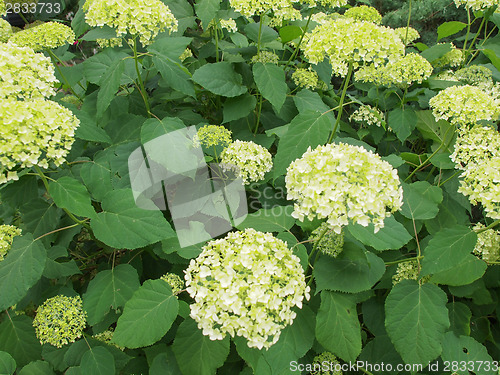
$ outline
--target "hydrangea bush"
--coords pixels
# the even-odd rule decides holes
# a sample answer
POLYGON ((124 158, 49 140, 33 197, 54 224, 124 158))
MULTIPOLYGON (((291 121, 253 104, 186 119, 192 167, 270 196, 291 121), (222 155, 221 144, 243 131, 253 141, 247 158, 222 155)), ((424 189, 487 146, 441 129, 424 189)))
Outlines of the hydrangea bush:
MULTIPOLYGON (((252 375, 315 374, 499 374, 500 347, 500 110, 499 1, 453 1, 438 12, 461 17, 436 27, 431 15, 424 30, 416 2, 411 0, 398 11, 414 9, 397 28, 389 27, 388 3, 335 0, 83 0, 60 15, 25 12, 28 24, 19 29, 0 19, 0 374, 111 374, 252 375)), ((0 16, 13 4, 0 1, 0 16)))

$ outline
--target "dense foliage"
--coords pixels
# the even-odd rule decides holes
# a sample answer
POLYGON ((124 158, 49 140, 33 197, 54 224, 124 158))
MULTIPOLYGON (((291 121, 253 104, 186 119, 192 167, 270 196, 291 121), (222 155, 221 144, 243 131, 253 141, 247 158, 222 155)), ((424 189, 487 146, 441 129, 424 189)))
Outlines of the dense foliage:
POLYGON ((22 10, 24 20, 39 19, 21 29, 0 20, 0 374, 243 374, 486 374, 499 374, 500 340, 500 137, 497 127, 500 113, 500 16, 497 0, 367 2, 379 9, 338 0, 85 0, 73 12, 62 3, 43 10, 40 2, 0 1, 0 13, 22 10))

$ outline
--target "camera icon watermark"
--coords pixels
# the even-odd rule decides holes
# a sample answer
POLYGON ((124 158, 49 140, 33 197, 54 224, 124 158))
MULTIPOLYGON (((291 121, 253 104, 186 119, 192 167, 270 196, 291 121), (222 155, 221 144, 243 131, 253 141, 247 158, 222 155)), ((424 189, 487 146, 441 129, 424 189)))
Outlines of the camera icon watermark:
POLYGON ((128 160, 131 185, 136 205, 144 210, 169 210, 181 247, 185 247, 209 240, 227 232, 244 220, 248 213, 246 191, 242 180, 237 173, 216 163, 207 164, 202 148, 193 140, 197 132, 195 125, 167 133, 147 142, 133 151, 128 160))

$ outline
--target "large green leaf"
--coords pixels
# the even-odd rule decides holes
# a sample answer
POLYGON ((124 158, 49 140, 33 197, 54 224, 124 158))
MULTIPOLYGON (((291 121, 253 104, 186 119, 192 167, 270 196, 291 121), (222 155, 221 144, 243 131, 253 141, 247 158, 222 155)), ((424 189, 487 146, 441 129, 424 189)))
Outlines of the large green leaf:
POLYGON ((285 231, 291 228, 296 220, 290 215, 293 211, 293 206, 275 206, 269 209, 261 209, 254 213, 248 215, 237 227, 238 229, 253 228, 259 231, 270 232, 274 232, 285 231))
POLYGON ((459 302, 452 302, 447 304, 448 311, 450 323, 450 331, 454 332, 458 336, 462 335, 469 336, 471 331, 470 324, 471 319, 472 315, 471 311, 468 306, 463 303, 459 302))
POLYGON ((195 91, 194 86, 191 80, 191 75, 187 69, 178 61, 176 61, 167 57, 161 57, 153 56, 153 62, 158 70, 165 81, 170 87, 192 97, 195 97, 195 91))
POLYGON ((433 274, 430 281, 437 284, 445 284, 451 286, 457 286, 469 284, 483 276, 487 268, 487 264, 472 254, 468 254, 459 264, 452 268, 439 272, 433 274))
POLYGON ((98 273, 95 278, 90 281, 86 292, 83 297, 83 306, 88 315, 87 322, 92 326, 100 322, 112 308, 116 310, 121 307, 131 298, 134 293, 140 286, 138 275, 136 270, 130 264, 121 264, 110 270, 105 270, 98 273))
POLYGON ((385 271, 385 265, 383 260, 372 253, 366 252, 352 243, 346 242, 342 252, 337 258, 332 258, 328 256, 321 256, 320 261, 315 264, 313 272, 317 287, 317 292, 324 290, 338 291, 352 293, 357 293, 369 289, 381 278, 385 271))
POLYGON ((92 206, 89 193, 83 184, 75 178, 65 176, 49 183, 49 192, 57 206, 68 209, 71 212, 79 216, 90 217, 95 216, 95 211, 92 206))
POLYGON ((388 117, 388 124, 396 134, 398 138, 403 142, 407 139, 415 128, 417 121, 414 110, 409 108, 404 109, 400 108, 396 108, 389 112, 388 117))
POLYGON ((452 140, 455 135, 455 131, 452 129, 453 125, 444 120, 436 121, 431 110, 422 110, 415 112, 417 119, 416 126, 424 138, 434 141, 433 148, 439 147, 444 143, 442 150, 442 152, 453 152, 452 140))
POLYGON ((141 142, 144 144, 156 138, 164 135, 176 130, 184 129, 185 127, 184 123, 178 118, 170 117, 166 117, 160 120, 155 118, 148 119, 144 122, 141 128, 141 142))
POLYGON ((359 358, 359 360, 371 364, 379 363, 378 364, 384 363, 386 365, 382 367, 383 371, 376 371, 373 369, 372 373, 384 375, 389 374, 400 374, 396 371, 397 365, 403 363, 399 354, 398 354, 388 336, 384 334, 385 335, 378 335, 371 340, 364 346, 359 358), (392 365, 392 371, 388 371, 389 365, 392 365))
POLYGON ((421 56, 428 60, 431 63, 451 51, 452 44, 450 43, 445 43, 443 44, 437 44, 429 48, 422 52, 421 51, 421 56))
POLYGON ((23 231, 32 233, 33 237, 36 238, 53 230, 58 226, 61 210, 54 204, 50 204, 40 197, 39 199, 34 199, 28 202, 29 204, 25 205, 20 208, 22 223, 20 226, 23 231))
POLYGON ((12 375, 15 372, 16 368, 16 363, 15 361, 10 354, 6 352, 0 351, 0 374, 8 375, 12 375))
POLYGON ((404 200, 401 212, 404 216, 410 219, 431 219, 435 217, 439 210, 438 205, 443 199, 443 194, 441 189, 437 186, 433 186, 426 181, 419 181, 411 184, 402 184, 404 192, 404 200))
POLYGON ((22 368, 18 373, 18 375, 55 375, 55 373, 52 369, 49 363, 45 361, 38 360, 30 363, 22 368))
POLYGON ((195 3, 195 8, 197 16, 201 20, 203 28, 207 30, 210 22, 216 15, 220 7, 220 0, 200 0, 195 3))
MULTIPOLYGON (((130 56, 126 53, 122 51, 118 53, 115 49, 107 48, 101 52, 85 60, 82 64, 84 68, 84 74, 86 79, 90 82, 94 84, 100 85, 101 82, 105 80, 105 75, 109 68, 118 61, 122 60, 130 56)), ((121 82, 122 84, 129 83, 129 79, 126 80, 121 82)))
POLYGON ((464 29, 467 25, 465 23, 457 21, 451 21, 449 22, 445 22, 438 27, 437 30, 438 36, 437 41, 448 36, 455 34, 459 32, 464 29))
POLYGON ((87 188, 91 193, 93 197, 100 201, 102 200, 107 193, 113 189, 111 172, 111 168, 108 160, 104 156, 106 155, 100 153, 95 156, 93 161, 85 163, 80 170, 80 175, 87 188))
POLYGON ((469 375, 471 371, 478 375, 494 375, 498 374, 498 366, 494 366, 493 359, 488 352, 486 348, 472 337, 464 336, 457 337, 455 333, 449 332, 445 334, 443 341, 443 348, 441 356, 442 360, 450 363, 450 371, 452 371, 458 375, 469 375), (457 364, 457 367, 454 367, 453 363, 457 364))
POLYGON ((358 240, 364 244, 372 247, 375 249, 380 251, 392 249, 398 250, 407 243, 412 237, 401 223, 400 223, 392 216, 384 219, 384 227, 374 234, 374 228, 373 224, 370 224, 366 227, 356 224, 352 224, 347 227, 347 230, 358 240))
POLYGON ((229 62, 217 62, 219 63, 206 64, 196 70, 192 78, 194 81, 209 91, 215 94, 227 97, 233 97, 241 95, 247 91, 246 87, 242 85, 242 76, 235 72, 232 66, 229 62))
POLYGON ((163 337, 170 328, 177 316, 178 310, 178 300, 172 293, 170 286, 164 280, 159 279, 155 280, 148 280, 136 291, 132 297, 125 305, 123 313, 118 320, 116 329, 112 340, 119 345, 131 348, 137 348, 152 345, 163 337))
POLYGON ((109 67, 105 72, 103 78, 100 82, 100 89, 97 98, 97 117, 100 118, 104 113, 104 112, 109 106, 120 86, 121 80, 122 75, 125 69, 124 60, 115 60, 109 67))
POLYGON ((345 295, 328 291, 321 291, 321 304, 316 319, 316 339, 325 349, 331 352, 345 361, 355 361, 361 350, 361 331, 356 309, 356 304, 352 299, 345 295))
POLYGON ((80 110, 72 109, 73 114, 81 121, 78 127, 75 132, 75 137, 78 138, 89 141, 107 143, 112 143, 111 139, 104 129, 98 126, 95 120, 88 112, 80 110))
POLYGON ((83 356, 81 362, 80 368, 82 374, 89 375, 109 375, 115 373, 115 363, 113 355, 104 347, 95 347, 88 350, 83 356))
POLYGON ((426 283, 422 285, 413 280, 404 280, 394 286, 386 299, 385 308, 386 315, 385 324, 389 336, 396 349, 406 363, 426 365, 441 354, 444 331, 449 327, 448 311, 446 307, 447 298, 445 293, 436 285, 426 283))
POLYGON ((173 236, 174 232, 170 225, 163 216, 160 211, 149 211, 138 208, 135 204, 131 189, 122 189, 109 192, 104 198, 102 202, 103 213, 101 212, 95 217, 91 219, 91 227, 97 239, 112 247, 126 249, 133 249, 145 246, 173 236))
POLYGON ((0 326, 0 350, 9 353, 14 359, 19 367, 23 366, 30 362, 41 358, 41 354, 42 348, 35 335, 35 330, 32 324, 32 319, 25 315, 13 316, 12 315, 8 318, 4 319, 0 326))
POLYGON ((284 104, 288 87, 285 82, 285 74, 283 68, 271 63, 257 63, 253 65, 253 74, 257 87, 264 98, 266 99, 279 111, 284 104))
POLYGON ((280 139, 277 152, 274 161, 274 179, 284 174, 291 162, 300 157, 307 151, 308 147, 314 148, 326 142, 328 138, 331 124, 327 116, 321 114, 320 112, 307 111, 298 114, 289 125, 288 131, 280 139))
POLYGON ((214 375, 217 369, 223 365, 229 353, 230 347, 229 335, 222 340, 216 340, 212 341, 208 336, 203 335, 202 331, 198 328, 196 322, 190 318, 186 318, 179 326, 176 335, 172 348, 176 357, 180 368, 183 374, 196 375, 214 375))
POLYGON ((44 269, 47 255, 46 250, 41 241, 35 241, 30 232, 25 235, 15 237, 12 246, 4 260, 0 262, 0 310, 4 310, 16 304, 25 296, 28 291, 41 277, 44 269))
POLYGON ((232 98, 229 98, 225 101, 223 109, 223 123, 225 123, 245 117, 249 115, 251 111, 255 108, 257 101, 255 96, 245 93, 244 95, 232 98))

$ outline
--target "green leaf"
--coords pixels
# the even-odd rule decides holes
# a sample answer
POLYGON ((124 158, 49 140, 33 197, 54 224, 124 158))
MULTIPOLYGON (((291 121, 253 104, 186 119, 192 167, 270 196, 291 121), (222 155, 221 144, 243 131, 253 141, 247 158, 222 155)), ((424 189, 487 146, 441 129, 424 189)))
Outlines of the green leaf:
POLYGON ((356 303, 350 298, 342 294, 326 291, 321 291, 321 304, 316 319, 316 339, 325 349, 331 352, 345 361, 355 361, 361 350, 361 331, 356 309, 356 303))
POLYGON ((191 80, 191 75, 187 69, 180 62, 165 56, 158 57, 154 55, 153 60, 154 64, 167 84, 172 88, 194 98, 196 95, 194 86, 191 80))
POLYGON ((444 284, 454 286, 467 285, 483 276, 487 268, 487 264, 472 254, 468 254, 462 261, 462 262, 453 268, 448 269, 444 271, 438 272, 433 274, 430 281, 437 284, 444 284))
POLYGON ((110 144, 112 143, 111 139, 104 129, 98 127, 95 121, 90 114, 84 111, 78 110, 72 110, 73 114, 80 120, 80 124, 75 132, 75 137, 85 140, 89 141, 106 143, 110 144))
POLYGON ((379 364, 384 363, 383 371, 373 371, 373 374, 400 374, 396 370, 397 366, 403 362, 399 354, 398 354, 388 336, 384 334, 385 335, 378 335, 371 340, 364 346, 362 351, 358 360, 373 364, 377 363, 379 364), (389 365, 392 365, 392 371, 388 371, 389 365))
POLYGON ((169 351, 162 353, 155 356, 151 364, 149 371, 149 375, 176 375, 180 374, 180 371, 177 362, 173 353, 170 349, 169 351))
POLYGON ((495 66, 496 69, 500 70, 500 59, 498 54, 492 49, 484 48, 486 49, 481 49, 481 52, 490 59, 491 63, 495 66))
POLYGON ((279 31, 280 38, 282 43, 284 44, 289 42, 301 36, 303 32, 303 31, 300 27, 293 25, 286 25, 288 26, 281 27, 279 31))
POLYGON ((179 57, 185 50, 187 46, 191 43, 192 39, 184 36, 176 37, 170 36, 156 39, 155 42, 148 47, 148 51, 152 53, 156 56, 160 58, 167 58, 178 62, 180 61, 179 57))
POLYGON ((244 95, 232 98, 227 99, 224 104, 223 111, 223 123, 225 123, 242 118, 248 116, 255 107, 257 102, 256 98, 252 95, 246 93, 244 95))
POLYGON ((448 309, 448 314, 450 322, 450 331, 455 333, 458 336, 462 335, 469 336, 471 331, 470 327, 470 323, 472 316, 471 311, 468 306, 463 303, 459 302, 451 302, 446 305, 448 309))
POLYGON ((138 208, 135 204, 131 189, 122 189, 109 192, 104 198, 102 202, 103 212, 98 213, 97 216, 91 219, 91 227, 97 239, 112 247, 123 249, 133 249, 145 246, 173 236, 174 232, 170 225, 163 216, 160 211, 149 211, 138 208))
POLYGON ((87 322, 92 326, 100 322, 110 310, 110 308, 117 309, 124 306, 127 301, 131 298, 134 293, 140 286, 138 275, 136 270, 130 264, 121 264, 110 270, 100 271, 95 278, 90 281, 86 292, 83 297, 83 307, 88 316, 87 322))
POLYGON ((293 211, 293 206, 275 206, 269 209, 265 209, 263 208, 254 213, 248 215, 237 227, 238 229, 242 230, 246 228, 253 228, 259 231, 276 232, 289 230, 294 224, 296 220, 290 215, 293 211))
POLYGON ((206 64, 196 70, 192 77, 193 80, 207 90, 217 95, 228 97, 233 97, 241 95, 247 91, 246 87, 242 85, 242 76, 235 72, 231 64, 227 62, 219 62, 217 63, 206 64))
POLYGON ((132 297, 125 305, 123 313, 118 320, 115 332, 113 336, 113 343, 130 348, 137 348, 152 345, 163 337, 167 332, 176 318, 178 313, 178 302, 167 282, 158 278, 157 280, 148 280, 136 291, 132 297))
POLYGON ((16 304, 25 296, 28 291, 40 278, 44 270, 46 259, 46 250, 41 241, 34 241, 31 233, 27 233, 25 236, 15 236, 12 246, 4 260, 0 262, 0 310, 4 310, 16 304))
POLYGON ((317 287, 317 292, 324 290, 328 290, 355 293, 370 289, 385 273, 385 265, 383 260, 372 253, 363 250, 350 242, 346 242, 342 251, 338 257, 334 258, 327 256, 322 256, 320 262, 316 262, 314 267, 313 274, 317 287))
POLYGON ((415 128, 417 121, 416 115, 414 110, 409 108, 404 109, 400 108, 396 108, 389 112, 388 117, 388 124, 396 134, 399 140, 405 141, 415 128))
POLYGON ((89 193, 83 184, 75 178, 65 176, 49 183, 49 193, 58 207, 67 209, 75 215, 87 217, 95 217, 95 211, 92 205, 89 193))
POLYGON ((259 29, 261 30, 260 34, 261 46, 274 41, 278 38, 278 33, 272 28, 264 24, 260 27, 260 22, 256 23, 250 23, 246 25, 244 29, 247 35, 247 37, 256 42, 258 42, 259 36, 259 29))
POLYGON ((190 318, 186 318, 179 326, 176 335, 172 348, 177 359, 177 362, 183 374, 196 375, 214 375, 217 369, 223 365, 229 353, 230 347, 229 335, 222 340, 216 340, 212 341, 208 336, 203 335, 201 330, 197 326, 196 322, 190 318))
MULTIPOLYGON (((84 70, 84 75, 86 79, 90 82, 94 84, 100 85, 101 82, 106 79, 106 72, 109 71, 110 67, 117 63, 117 61, 130 57, 127 53, 123 52, 118 52, 110 48, 108 48, 103 51, 87 59, 82 63, 84 70)), ((124 75, 121 82, 123 84, 130 83, 129 77, 126 80, 124 75)))
POLYGON ((160 120, 155 118, 149 119, 144 122, 141 128, 141 143, 145 144, 146 143, 156 138, 169 133, 176 130, 184 129, 185 127, 184 123, 178 118, 170 117, 166 117, 160 120))
POLYGON ((210 21, 215 17, 217 13, 220 8, 220 0, 199 0, 194 4, 197 16, 201 20, 204 30, 206 30, 210 21))
POLYGON ((25 315, 20 315, 18 316, 12 316, 8 319, 4 319, 0 326, 0 350, 9 353, 14 359, 19 367, 25 365, 34 360, 41 359, 41 354, 42 348, 35 335, 35 330, 32 324, 32 319, 25 315))
POLYGON ((360 241, 364 244, 370 246, 379 251, 394 249, 399 249, 406 244, 412 237, 401 223, 400 223, 392 216, 384 219, 384 227, 374 234, 374 228, 373 224, 369 224, 366 228, 358 224, 350 224, 347 229, 353 237, 360 241))
POLYGON ((422 52, 421 51, 421 56, 428 60, 431 63, 436 60, 438 59, 448 52, 451 51, 451 43, 446 43, 444 44, 438 44, 426 49, 422 52))
POLYGON ((386 314, 385 325, 389 336, 396 349, 406 363, 427 365, 431 361, 438 357, 441 353, 444 332, 449 326, 448 312, 446 308, 447 296, 440 288, 435 285, 428 283, 421 285, 415 280, 404 280, 394 286, 387 298, 385 304, 385 310, 386 314))
POLYGON ((253 74, 257 87, 264 98, 267 99, 279 112, 285 101, 288 88, 285 82, 285 74, 283 68, 271 63, 257 63, 253 65, 253 74))
POLYGON ((30 363, 22 368, 18 373, 18 375, 55 375, 55 374, 49 363, 44 361, 39 360, 30 363))
POLYGON ((95 375, 109 375, 115 373, 115 363, 113 355, 104 347, 95 347, 90 349, 83 355, 80 366, 81 372, 82 374, 95 375))
POLYGON ((113 189, 110 163, 106 158, 104 153, 98 153, 94 158, 94 160, 83 164, 80 170, 80 175, 87 188, 96 200, 101 201, 107 193, 113 189))
POLYGON ((445 334, 443 341, 443 348, 441 356, 442 360, 445 361, 451 362, 450 370, 459 375, 468 375, 470 374, 469 370, 474 372, 477 375, 495 375, 499 372, 494 370, 493 359, 488 353, 487 349, 473 338, 471 337, 463 336, 457 337, 452 331, 445 334), (458 363, 458 368, 453 367, 453 363, 458 363), (461 368, 465 362, 467 365, 465 369, 461 368))
POLYGON ((20 226, 23 232, 31 232, 34 238, 36 238, 53 230, 57 227, 59 223, 60 211, 55 204, 49 204, 43 198, 30 200, 28 204, 20 208, 22 224, 20 226))
POLYGON ((455 34, 459 32, 464 29, 467 25, 465 23, 457 21, 451 21, 449 22, 445 22, 438 27, 437 30, 438 36, 437 41, 448 36, 455 34))
POLYGON ((453 152, 453 145, 452 140, 456 133, 451 128, 455 127, 443 119, 436 122, 431 110, 423 110, 415 112, 417 119, 416 126, 424 138, 435 141, 433 147, 438 147, 444 143, 445 147, 441 149, 444 152, 453 152))
POLYGON ((284 174, 291 162, 300 157, 307 151, 308 147, 314 148, 321 144, 323 144, 328 140, 331 124, 327 116, 325 116, 318 112, 309 111, 300 113, 295 117, 289 125, 288 131, 280 139, 277 152, 274 161, 274 179, 284 174))
POLYGON ((95 28, 91 30, 79 39, 86 41, 95 41, 98 39, 108 39, 115 38, 117 37, 117 33, 115 29, 110 27, 106 25, 103 25, 105 26, 95 28))
POLYGON ((443 198, 442 190, 439 187, 430 185, 427 181, 420 181, 410 184, 402 184, 404 192, 404 201, 400 213, 407 218, 416 220, 421 219, 431 219, 435 217, 439 211, 438 204, 442 202, 443 198))
POLYGON ((1 351, 0 354, 0 374, 11 375, 15 372, 16 368, 16 363, 15 361, 9 353, 1 351))
POLYGON ((119 88, 121 82, 121 78, 124 71, 125 67, 123 60, 116 60, 105 72, 103 78, 100 82, 100 89, 98 93, 97 100, 97 118, 101 118, 105 111, 109 106, 119 88))

